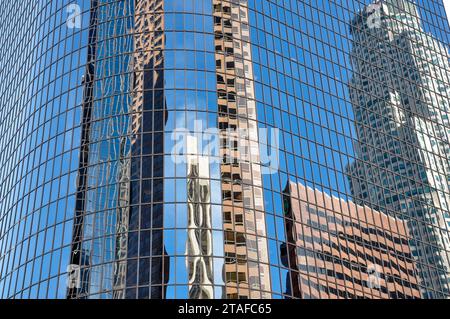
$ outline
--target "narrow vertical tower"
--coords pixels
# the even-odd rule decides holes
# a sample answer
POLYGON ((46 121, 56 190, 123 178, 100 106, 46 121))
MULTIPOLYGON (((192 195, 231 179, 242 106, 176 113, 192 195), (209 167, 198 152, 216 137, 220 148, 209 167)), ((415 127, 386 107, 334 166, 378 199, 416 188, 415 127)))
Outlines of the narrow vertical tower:
POLYGON ((218 102, 218 120, 221 133, 221 156, 223 161, 221 166, 222 180, 222 191, 225 237, 225 252, 227 260, 225 267, 226 285, 225 298, 270 298, 270 278, 262 186, 258 136, 251 56, 247 1, 226 1, 214 0, 214 25, 216 57, 218 102))
POLYGON ((84 227, 84 217, 87 208, 88 170, 89 163, 90 143, 92 113, 94 98, 95 67, 97 46, 98 1, 92 1, 90 10, 89 31, 89 37, 87 57, 87 62, 83 79, 83 93, 81 139, 80 161, 78 172, 76 202, 72 244, 71 259, 69 270, 72 274, 72 281, 68 286, 67 299, 82 298, 86 298, 89 293, 88 285, 90 278, 90 273, 89 269, 90 265, 88 252, 82 246, 84 227))
POLYGON ((186 253, 187 257, 187 264, 189 272, 189 299, 213 299, 214 295, 213 286, 213 246, 211 212, 211 190, 210 183, 209 158, 204 156, 198 155, 198 139, 194 136, 187 136, 187 154, 188 212, 188 240, 186 253))

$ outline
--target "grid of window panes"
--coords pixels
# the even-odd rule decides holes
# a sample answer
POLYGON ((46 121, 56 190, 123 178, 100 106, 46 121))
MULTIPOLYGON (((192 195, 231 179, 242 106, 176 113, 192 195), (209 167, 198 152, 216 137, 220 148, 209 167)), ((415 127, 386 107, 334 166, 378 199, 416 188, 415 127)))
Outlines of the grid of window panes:
MULTIPOLYGON (((4 2, 0 3, 0 13, 2 24, 0 35, 1 48, 0 75, 1 80, 0 89, 0 251, 0 298, 66 298, 66 272, 70 257, 77 177, 80 149, 80 131, 81 105, 83 96, 82 77, 84 70, 88 39, 86 23, 78 29, 69 29, 66 25, 66 7, 70 1, 36 1, 4 2)), ((80 7, 84 12, 90 9, 87 2, 80 7)))
POLYGON ((67 0, 2 2, 0 3, 0 298, 360 298, 450 297, 450 103, 450 30, 442 0, 387 0, 381 3, 366 0, 238 0, 67 0), (256 148, 251 161, 228 164, 221 157, 233 150, 221 148, 219 158, 200 154, 196 143, 187 142, 187 161, 173 154, 179 143, 177 132, 201 133, 208 129, 246 128, 251 137, 238 136, 238 140, 256 148), (278 167, 268 169, 260 159, 268 141, 252 133, 252 126, 279 131, 278 167))
MULTIPOLYGON (((304 259, 294 253, 286 263, 285 243, 291 234, 286 234, 286 206, 284 190, 289 181, 308 186, 322 193, 371 207, 405 222, 409 228, 408 239, 411 251, 406 260, 398 254, 396 258, 400 264, 413 262, 422 297, 440 298, 449 296, 449 188, 448 184, 449 132, 448 114, 449 110, 449 72, 448 55, 449 29, 442 1, 385 1, 389 6, 389 16, 382 12, 380 16, 381 26, 375 30, 368 29, 372 11, 379 7, 366 7, 373 2, 349 1, 250 1, 249 9, 258 121, 261 126, 273 126, 281 129, 280 169, 276 174, 263 176, 263 181, 273 297, 321 298, 326 297, 379 297, 377 289, 357 291, 357 286, 368 287, 368 277, 359 276, 367 271, 369 263, 379 264, 385 271, 388 267, 383 260, 372 259, 384 249, 379 237, 369 242, 363 236, 346 241, 355 249, 349 252, 342 245, 330 250, 335 234, 330 230, 324 236, 323 227, 331 229, 334 222, 315 223, 316 236, 306 237, 309 220, 295 220, 295 240, 312 241, 304 259), (359 254, 358 246, 369 248, 370 253, 359 254), (352 169, 355 164, 363 171, 358 174, 352 169), (293 294, 293 286, 299 286, 300 293, 293 294), (333 266, 329 269, 324 261, 331 261, 333 266), (363 278, 363 283, 356 284, 359 278, 363 278), (358 96, 359 100, 351 98, 351 94, 358 96), (355 88, 355 77, 360 81, 355 88), (382 84, 390 78, 391 84, 382 84), (396 109, 401 115, 392 114, 396 109)), ((397 271, 387 276, 380 270, 381 275, 386 282, 399 282, 397 271)), ((406 294, 400 289, 388 297, 401 298, 406 294)), ((408 289, 415 285, 406 283, 408 289)))

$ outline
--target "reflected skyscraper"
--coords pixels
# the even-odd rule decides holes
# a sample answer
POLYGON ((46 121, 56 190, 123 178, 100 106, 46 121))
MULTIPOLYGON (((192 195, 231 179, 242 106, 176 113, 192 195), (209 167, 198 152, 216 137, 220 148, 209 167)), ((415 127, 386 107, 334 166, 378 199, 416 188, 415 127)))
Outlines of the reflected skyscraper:
POLYGON ((390 0, 375 3, 356 16, 352 24, 353 48, 352 53, 353 77, 350 83, 351 100, 353 105, 358 140, 355 144, 358 159, 349 168, 352 192, 355 201, 382 211, 406 221, 410 231, 412 252, 416 260, 424 297, 435 298, 450 297, 450 214, 450 160, 450 123, 448 115, 450 110, 450 56, 445 45, 424 31, 416 4, 407 0, 390 0))
POLYGON ((209 180, 210 176, 209 169, 209 158, 198 155, 198 140, 194 137, 190 136, 187 141, 188 171, 188 240, 186 253, 189 272, 189 298, 194 299, 212 299, 214 295, 213 290, 213 256, 212 243, 213 245, 212 230, 211 201, 211 189, 209 180))
POLYGON ((97 48, 96 44, 97 36, 97 26, 98 4, 96 1, 92 1, 90 9, 89 34, 89 39, 85 74, 82 82, 83 86, 82 122, 81 131, 81 148, 77 184, 76 205, 71 254, 71 264, 72 270, 77 278, 73 286, 68 287, 67 298, 84 298, 88 293, 88 285, 90 278, 90 271, 89 252, 83 249, 82 245, 83 235, 84 217, 86 210, 86 202, 88 178, 87 174, 89 162, 90 144, 90 138, 93 103, 93 91, 95 72, 95 64, 97 48))
POLYGON ((441 0, 387 1, 371 4, 372 0, 347 1, 259 0, 26 0, 0 2, 0 298, 121 299, 204 299, 389 298, 448 297, 449 213, 449 97, 450 83, 448 45, 450 32, 441 0))
POLYGON ((221 167, 223 208, 225 235, 225 253, 226 257, 225 274, 227 283, 224 297, 233 298, 269 298, 270 285, 266 231, 264 215, 264 205, 256 115, 256 104, 254 100, 254 86, 249 29, 247 1, 233 2, 214 0, 214 23, 218 102, 218 126, 221 131, 221 146, 220 155, 222 159, 221 167), (245 154, 240 154, 241 150, 247 150, 245 154))
MULTIPOLYGON (((135 227, 129 230, 128 239, 129 253, 127 257, 127 278, 126 286, 151 286, 139 289, 137 298, 147 298, 160 299, 165 297, 165 284, 168 280, 169 259, 167 257, 163 241, 163 219, 164 209, 162 203, 164 199, 164 182, 163 177, 164 159, 161 155, 163 142, 160 137, 168 118, 163 90, 164 86, 164 58, 163 53, 165 42, 164 29, 164 0, 155 0, 149 1, 139 0, 134 2, 134 51, 132 63, 133 73, 133 90, 131 94, 133 101, 131 111, 131 177, 131 197, 132 213, 128 219, 135 227)), ((136 298, 136 289, 128 289, 124 298, 136 298)))
POLYGON ((289 273, 286 277, 286 295, 304 299, 318 298, 327 299, 349 298, 353 299, 368 298, 394 299, 399 298, 421 298, 417 283, 415 264, 409 245, 408 228, 404 222, 365 206, 359 206, 352 202, 343 200, 312 189, 301 184, 290 183, 286 186, 284 198, 285 222, 287 241, 281 245, 281 257, 285 266, 289 268, 289 273))

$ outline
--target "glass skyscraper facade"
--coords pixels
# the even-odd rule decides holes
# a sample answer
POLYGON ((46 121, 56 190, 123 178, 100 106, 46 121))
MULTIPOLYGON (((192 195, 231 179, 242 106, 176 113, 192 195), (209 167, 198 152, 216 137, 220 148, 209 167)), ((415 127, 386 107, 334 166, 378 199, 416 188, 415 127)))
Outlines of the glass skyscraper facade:
POLYGON ((278 0, 25 0, 0 2, 0 298, 119 299, 222 299, 397 298, 450 298, 450 29, 442 0, 278 0))

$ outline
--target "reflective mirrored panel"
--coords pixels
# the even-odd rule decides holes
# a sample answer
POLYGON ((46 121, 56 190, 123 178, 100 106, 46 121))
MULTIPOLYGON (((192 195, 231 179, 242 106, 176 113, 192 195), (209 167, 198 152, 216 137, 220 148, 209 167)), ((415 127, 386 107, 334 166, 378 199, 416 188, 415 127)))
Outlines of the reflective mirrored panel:
POLYGON ((0 3, 0 265, 0 298, 7 299, 400 299, 450 299, 450 29, 443 0, 238 0, 25 0, 0 3))

